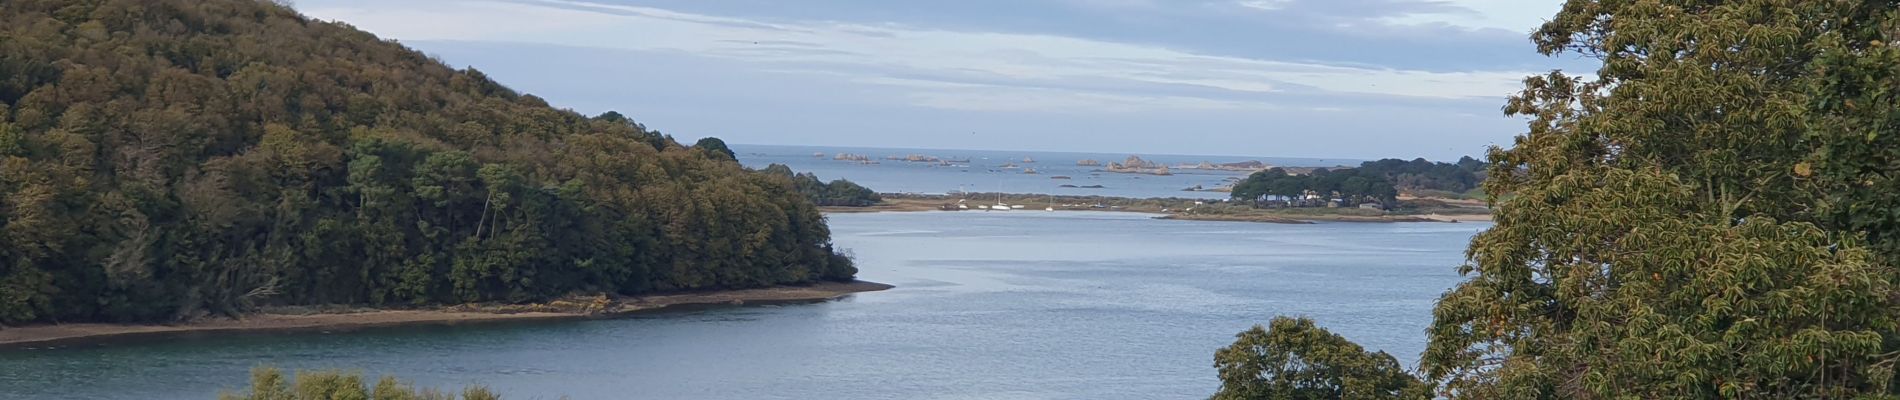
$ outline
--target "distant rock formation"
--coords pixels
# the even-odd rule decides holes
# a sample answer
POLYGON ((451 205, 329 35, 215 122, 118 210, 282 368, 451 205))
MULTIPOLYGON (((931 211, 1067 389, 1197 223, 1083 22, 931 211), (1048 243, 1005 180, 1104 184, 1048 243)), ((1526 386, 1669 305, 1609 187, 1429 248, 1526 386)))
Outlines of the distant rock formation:
POLYGON ((1214 170, 1227 171, 1250 172, 1262 171, 1271 168, 1272 166, 1263 162, 1255 160, 1248 161, 1218 164, 1204 161, 1195 165, 1191 165, 1185 164, 1176 166, 1177 169, 1214 170))
POLYGON ((1172 175, 1171 171, 1167 166, 1145 160, 1139 157, 1130 155, 1127 159, 1122 162, 1116 163, 1110 163, 1105 169, 1110 172, 1122 173, 1161 175, 1161 176, 1172 175))
POLYGON ((940 158, 935 156, 922 154, 908 154, 910 155, 900 156, 892 155, 885 158, 886 160, 912 162, 913 163, 940 163, 944 161, 940 158))
POLYGON ((1085 159, 1077 162, 1076 165, 1078 166, 1093 167, 1098 167, 1102 166, 1102 163, 1096 160, 1090 159, 1085 159))

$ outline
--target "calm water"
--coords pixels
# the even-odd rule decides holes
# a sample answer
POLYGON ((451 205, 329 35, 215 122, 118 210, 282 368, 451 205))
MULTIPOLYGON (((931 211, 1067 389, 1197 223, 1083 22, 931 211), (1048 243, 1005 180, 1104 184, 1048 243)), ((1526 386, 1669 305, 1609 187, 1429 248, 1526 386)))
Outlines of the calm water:
POLYGON ((1485 224, 1344 224, 1288 225, 1150 220, 1139 214, 1071 212, 840 214, 831 219, 837 243, 856 251, 865 279, 895 284, 898 288, 823 304, 707 310, 617 320, 466 327, 399 328, 354 332, 201 338, 152 343, 0 352, 0 399, 209 399, 222 388, 242 386, 248 367, 266 363, 291 368, 342 368, 396 374, 431 387, 483 382, 515 398, 643 399, 1170 399, 1205 398, 1217 387, 1211 352, 1231 342, 1232 334, 1277 315, 1305 315, 1368 347, 1390 351, 1409 366, 1419 357, 1433 299, 1460 280, 1454 273, 1465 241, 1485 224))
MULTIPOLYGON (((880 192, 943 194, 963 189, 972 192, 1042 193, 1061 195, 1096 195, 1143 198, 1155 197, 1224 198, 1229 194, 1218 192, 1187 192, 1182 189, 1198 186, 1209 189, 1224 185, 1229 178, 1244 178, 1244 173, 1210 170, 1203 171, 1176 169, 1173 176, 1162 176, 1097 172, 1101 167, 1076 166, 1077 161, 1091 159, 1104 163, 1124 161, 1130 154, 868 148, 798 146, 731 145, 741 162, 750 167, 762 168, 774 163, 787 165, 800 172, 811 172, 826 180, 845 178, 880 192), (882 159, 887 156, 905 156, 912 154, 930 155, 946 159, 971 160, 968 166, 949 167, 882 159), (831 156, 839 153, 866 155, 880 162, 875 165, 833 160, 831 156), (1039 174, 1025 174, 1019 169, 1002 169, 1002 165, 1011 163, 1037 170, 1039 174), (1101 185, 1100 189, 1059 187, 1064 184, 1078 186, 1101 185), (1071 180, 1056 180, 1054 176, 1070 176, 1071 180), (1025 157, 1033 158, 1037 163, 1023 163, 1025 157), (814 153, 825 153, 826 157, 814 157, 814 153)), ((1143 159, 1170 166, 1204 162, 1225 163, 1255 160, 1278 166, 1320 166, 1359 165, 1359 160, 1141 154, 1143 159)))

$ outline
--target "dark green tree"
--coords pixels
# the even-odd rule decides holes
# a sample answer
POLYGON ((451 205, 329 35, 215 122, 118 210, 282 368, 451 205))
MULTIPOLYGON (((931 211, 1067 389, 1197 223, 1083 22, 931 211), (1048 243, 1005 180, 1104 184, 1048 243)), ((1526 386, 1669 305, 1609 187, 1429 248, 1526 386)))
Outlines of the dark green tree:
POLYGON ((821 215, 794 176, 746 171, 715 138, 690 149, 615 112, 588 118, 508 88, 475 69, 455 70, 427 56, 340 23, 313 21, 278 3, 243 0, 84 1, 0 1, 0 171, 0 324, 91 321, 162 321, 236 312, 268 304, 423 304, 463 301, 532 301, 575 292, 637 294, 660 290, 729 289, 850 279, 856 268, 832 247, 821 215))
POLYGON ((761 172, 767 174, 786 177, 793 180, 796 191, 820 206, 863 207, 875 205, 882 202, 882 197, 872 190, 847 180, 839 179, 826 184, 815 175, 810 173, 795 173, 787 166, 780 164, 771 164, 761 172))
POLYGON ((1393 357, 1383 352, 1367 352, 1360 346, 1317 326, 1310 319, 1278 317, 1270 321, 1270 328, 1255 327, 1238 335, 1235 344, 1216 352, 1215 367, 1219 370, 1222 386, 1212 399, 1220 400, 1428 399, 1432 397, 1431 387, 1409 374, 1393 357))
POLYGON ((1880 43, 1892 39, 1895 4, 1889 1, 1571 1, 1533 37, 1544 54, 1574 53, 1603 61, 1595 77, 1583 79, 1558 73, 1530 78, 1505 111, 1534 120, 1512 148, 1493 150, 1486 192, 1491 194, 1497 225, 1473 239, 1464 273, 1472 277, 1440 300, 1422 368, 1430 379, 1444 382, 1447 395, 1463 398, 1849 398, 1893 395, 1896 316, 1893 262, 1865 246, 1891 237, 1892 227, 1879 222, 1894 208, 1890 197, 1849 188, 1876 188, 1886 182, 1867 173, 1889 162, 1892 152, 1875 147, 1892 108, 1873 114, 1854 112, 1862 100, 1877 104, 1891 86, 1880 87, 1880 63, 1894 60, 1880 43))
POLYGON ((736 154, 727 145, 724 141, 718 138, 709 136, 698 140, 692 147, 699 150, 708 152, 711 155, 716 155, 721 156, 728 160, 736 160, 736 154))
POLYGON ((1473 238, 1463 272, 1470 277, 1439 300, 1421 370, 1445 397, 1491 399, 1655 398, 1895 398, 1894 366, 1900 357, 1895 281, 1900 197, 1894 196, 1896 80, 1900 54, 1888 46, 1900 31, 1900 5, 1892 1, 1571 1, 1532 37, 1544 54, 1576 54, 1602 61, 1594 76, 1584 79, 1557 72, 1528 78, 1504 110, 1532 121, 1510 149, 1493 149, 1484 185, 1497 225, 1473 238))

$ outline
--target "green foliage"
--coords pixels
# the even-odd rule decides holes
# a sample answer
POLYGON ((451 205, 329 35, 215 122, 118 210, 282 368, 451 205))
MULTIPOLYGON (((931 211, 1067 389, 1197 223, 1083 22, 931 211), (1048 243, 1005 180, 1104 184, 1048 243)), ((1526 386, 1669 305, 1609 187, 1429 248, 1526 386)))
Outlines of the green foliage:
POLYGON ((1842 27, 1819 35, 1813 69, 1821 74, 1808 82, 1809 105, 1815 109, 1806 140, 1813 144, 1809 156, 1791 172, 1798 178, 1808 179, 1822 198, 1814 208, 1824 222, 1843 230, 1864 233, 1870 245, 1887 260, 1900 260, 1900 211, 1900 178, 1893 171, 1900 171, 1900 104, 1900 49, 1893 46, 1900 22, 1892 3, 1870 2, 1842 13, 1856 18, 1842 18, 1842 27))
POLYGON ((1888 398, 1894 394, 1896 335, 1894 247, 1896 199, 1893 194, 1894 143, 1880 138, 1892 131, 1894 53, 1881 44, 1897 31, 1894 1, 1571 1, 1534 36, 1545 54, 1573 52, 1603 61, 1593 80, 1555 73, 1531 78, 1505 111, 1532 118, 1529 131, 1509 150, 1493 150, 1485 192, 1491 195, 1497 225, 1473 239, 1464 273, 1472 277, 1440 299, 1422 369, 1430 380, 1443 382, 1446 395, 1462 398, 1888 398))
POLYGON ((1895 364, 1900 361, 1900 291, 1895 288, 1900 249, 1900 185, 1891 172, 1900 169, 1899 95, 1900 53, 1888 46, 1900 32, 1900 5, 1892 1, 1571 1, 1533 37, 1544 54, 1575 53, 1603 61, 1593 79, 1554 73, 1528 78, 1504 110, 1532 120, 1511 149, 1493 149, 1484 186, 1497 224, 1473 239, 1462 272, 1471 277, 1440 299, 1420 370, 1449 397, 1490 399, 1655 398, 1896 398, 1895 364))
POLYGON ((615 112, 589 118, 506 88, 475 69, 454 70, 417 52, 339 23, 313 21, 275 3, 240 0, 101 1, 0 1, 0 171, 0 295, 0 323, 95 321, 159 321, 233 312, 264 304, 422 304, 461 301, 528 301, 575 292, 641 293, 659 290, 719 289, 851 279, 855 268, 832 248, 823 218, 792 177, 747 171, 714 139, 692 150, 615 112))
POLYGON ((706 137, 697 141, 692 147, 697 150, 708 152, 710 156, 719 156, 729 160, 736 160, 736 154, 727 145, 724 141, 715 137, 706 137))
POLYGON ((825 183, 812 173, 795 173, 787 166, 780 164, 772 164, 762 171, 771 175, 786 177, 792 180, 797 191, 819 206, 863 207, 875 205, 883 201, 882 197, 874 191, 850 181, 841 179, 825 183))
POLYGON ((282 371, 275 368, 259 367, 252 370, 251 387, 242 393, 225 392, 218 397, 222 400, 458 400, 500 400, 498 396, 486 387, 475 385, 465 388, 461 396, 445 393, 432 388, 418 389, 391 376, 384 376, 372 387, 365 386, 365 381, 360 373, 344 373, 336 371, 312 371, 298 372, 294 381, 286 379, 282 371))
POLYGON ((1335 198, 1343 200, 1346 206, 1353 206, 1367 202, 1376 202, 1386 205, 1396 204, 1397 189, 1382 175, 1363 169, 1340 169, 1336 170, 1318 169, 1307 175, 1294 175, 1281 168, 1274 168, 1255 173, 1235 185, 1232 194, 1234 200, 1256 201, 1271 196, 1296 202, 1305 197, 1317 197, 1321 203, 1335 198))
POLYGON ((1404 370, 1393 357, 1383 352, 1367 352, 1360 346, 1317 326, 1310 319, 1278 317, 1270 322, 1270 330, 1257 326, 1239 334, 1234 344, 1217 352, 1214 360, 1222 381, 1221 389, 1211 398, 1220 400, 1421 399, 1432 398, 1431 388, 1404 370))
POLYGON ((1409 161, 1394 159, 1384 159, 1362 163, 1358 169, 1367 174, 1384 177, 1393 182, 1396 188, 1409 192, 1432 191, 1462 193, 1475 189, 1482 180, 1487 166, 1485 162, 1468 157, 1463 157, 1456 163, 1436 163, 1420 158, 1409 161))

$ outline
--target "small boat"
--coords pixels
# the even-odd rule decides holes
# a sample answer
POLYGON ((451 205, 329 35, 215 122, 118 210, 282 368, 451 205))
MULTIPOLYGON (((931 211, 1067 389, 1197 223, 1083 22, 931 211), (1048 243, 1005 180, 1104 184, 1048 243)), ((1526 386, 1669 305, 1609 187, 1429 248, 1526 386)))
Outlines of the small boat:
POLYGON ((1009 211, 1013 209, 1010 205, 1006 204, 1003 200, 1003 194, 998 192, 998 199, 996 204, 989 207, 990 210, 999 211, 1009 211))

